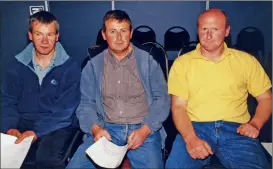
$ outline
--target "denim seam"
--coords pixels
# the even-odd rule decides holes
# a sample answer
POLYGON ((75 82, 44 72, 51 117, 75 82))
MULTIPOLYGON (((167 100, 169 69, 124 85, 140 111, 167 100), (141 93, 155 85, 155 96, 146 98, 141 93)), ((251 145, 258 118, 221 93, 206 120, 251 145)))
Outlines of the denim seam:
MULTIPOLYGON (((224 152, 223 150, 222 152, 222 148, 219 148, 220 154, 222 154, 222 156, 226 162, 228 162, 232 169, 233 168, 235 167, 232 165, 233 164, 229 162, 229 158, 227 158, 225 153, 224 152)), ((221 161, 221 160, 220 159, 220 161, 221 161)), ((226 166, 225 165, 225 167, 226 167, 226 166)))

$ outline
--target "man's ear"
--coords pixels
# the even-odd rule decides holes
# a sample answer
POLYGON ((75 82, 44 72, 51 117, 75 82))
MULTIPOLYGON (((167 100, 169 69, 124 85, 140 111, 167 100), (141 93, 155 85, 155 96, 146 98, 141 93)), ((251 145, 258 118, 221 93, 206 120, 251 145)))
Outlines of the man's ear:
POLYGON ((133 29, 131 30, 130 39, 132 39, 134 29, 133 31, 133 29))
POLYGON ((103 39, 106 40, 106 35, 103 29, 102 28, 101 32, 103 39))
POLYGON ((225 37, 228 37, 230 33, 230 29, 231 29, 230 25, 226 28, 225 37))
POLYGON ((56 41, 60 40, 59 39, 59 33, 57 33, 56 36, 56 41))
POLYGON ((33 38, 32 33, 28 31, 28 36, 29 40, 31 40, 32 42, 33 38))

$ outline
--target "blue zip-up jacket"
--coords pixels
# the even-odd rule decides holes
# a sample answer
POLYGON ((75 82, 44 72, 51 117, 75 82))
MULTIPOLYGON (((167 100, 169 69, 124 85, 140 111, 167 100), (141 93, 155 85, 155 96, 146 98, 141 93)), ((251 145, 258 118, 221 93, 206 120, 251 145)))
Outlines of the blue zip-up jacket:
MULTIPOLYGON (((143 122, 143 124, 147 124, 152 131, 153 132, 158 130, 162 128, 162 123, 165 121, 169 114, 170 108, 170 98, 167 92, 167 87, 165 79, 162 71, 160 66, 153 58, 149 53, 134 46, 134 50, 136 59, 137 69, 139 73, 140 78, 144 87, 148 103, 149 108, 148 113, 143 122)), ((102 101, 102 80, 104 64, 104 52, 101 52, 90 60, 84 68, 82 73, 81 82, 81 94, 82 92, 81 100, 76 112, 79 122, 81 128, 83 132, 87 133, 91 133, 91 128, 94 124, 98 124, 102 127, 104 127, 105 114, 102 101)))
POLYGON ((28 130, 33 130, 38 137, 47 134, 52 131, 69 126, 77 126, 75 111, 80 101, 80 83, 81 71, 76 62, 71 58, 67 54, 59 42, 56 45, 56 56, 53 68, 49 71, 43 79, 42 83, 40 86, 38 77, 35 72, 32 64, 33 50, 34 50, 33 43, 30 43, 22 52, 15 56, 16 61, 9 71, 8 70, 4 77, 1 88, 2 96, 2 113, 1 132, 5 133, 10 129, 17 129, 22 132, 28 130))

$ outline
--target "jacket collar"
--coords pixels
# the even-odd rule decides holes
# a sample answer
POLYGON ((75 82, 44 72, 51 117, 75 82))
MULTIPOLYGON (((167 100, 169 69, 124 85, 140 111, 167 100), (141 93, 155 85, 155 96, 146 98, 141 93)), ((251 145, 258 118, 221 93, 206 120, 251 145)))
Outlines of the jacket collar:
MULTIPOLYGON (((23 64, 27 66, 28 65, 32 62, 33 53, 34 49, 33 43, 31 42, 22 52, 15 56, 16 59, 23 64)), ((55 51, 55 53, 56 57, 54 62, 54 66, 58 66, 63 64, 63 63, 69 59, 69 57, 68 55, 62 46, 58 41, 56 44, 55 51)))

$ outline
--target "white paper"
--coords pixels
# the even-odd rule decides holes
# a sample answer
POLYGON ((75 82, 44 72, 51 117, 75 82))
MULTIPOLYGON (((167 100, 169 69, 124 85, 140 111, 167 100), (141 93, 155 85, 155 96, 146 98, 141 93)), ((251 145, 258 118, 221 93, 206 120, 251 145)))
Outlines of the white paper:
POLYGON ((20 143, 19 144, 15 144, 15 142, 17 138, 16 137, 1 133, 1 168, 20 168, 26 156, 29 149, 34 136, 30 136, 26 138, 20 143))
POLYGON ((262 142, 263 147, 267 150, 270 155, 272 156, 272 143, 268 143, 262 142))
POLYGON ((87 149, 86 152, 95 163, 100 166, 106 168, 117 168, 121 163, 126 153, 128 148, 128 144, 127 144, 124 146, 118 146, 113 143, 109 141, 104 137, 102 137, 87 149))

